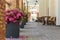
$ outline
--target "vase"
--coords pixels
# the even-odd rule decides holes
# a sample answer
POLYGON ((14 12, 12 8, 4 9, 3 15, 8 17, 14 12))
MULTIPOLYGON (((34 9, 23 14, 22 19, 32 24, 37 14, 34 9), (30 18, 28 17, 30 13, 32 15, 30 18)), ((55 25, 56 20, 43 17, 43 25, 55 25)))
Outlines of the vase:
POLYGON ((14 38, 18 38, 19 36, 19 22, 14 22, 16 23, 10 22, 7 24, 6 25, 6 38, 10 38, 10 37, 14 38))

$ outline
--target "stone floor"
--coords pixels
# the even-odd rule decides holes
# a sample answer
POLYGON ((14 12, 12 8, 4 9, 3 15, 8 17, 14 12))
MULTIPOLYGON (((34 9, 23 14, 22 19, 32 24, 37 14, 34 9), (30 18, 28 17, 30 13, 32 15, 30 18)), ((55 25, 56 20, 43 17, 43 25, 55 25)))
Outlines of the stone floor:
MULTIPOLYGON (((20 36, 24 35, 22 36, 25 36, 18 39, 12 39, 15 40, 60 40, 60 27, 58 27, 50 25, 42 25, 42 23, 32 22, 28 22, 25 26, 25 28, 24 29, 20 29, 20 36)), ((6 40, 11 40, 9 39, 8 39, 6 40)))

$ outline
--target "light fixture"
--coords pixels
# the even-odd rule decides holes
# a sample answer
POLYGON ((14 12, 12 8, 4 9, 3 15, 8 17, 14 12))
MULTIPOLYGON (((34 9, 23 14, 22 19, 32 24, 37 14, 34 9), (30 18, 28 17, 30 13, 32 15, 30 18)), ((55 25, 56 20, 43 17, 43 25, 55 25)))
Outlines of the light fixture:
POLYGON ((36 6, 38 4, 38 0, 36 0, 35 3, 36 6))
POLYGON ((36 3, 35 4, 36 6, 36 3))
POLYGON ((26 0, 28 1, 30 0, 26 0))
POLYGON ((35 1, 38 2, 37 0, 35 1))

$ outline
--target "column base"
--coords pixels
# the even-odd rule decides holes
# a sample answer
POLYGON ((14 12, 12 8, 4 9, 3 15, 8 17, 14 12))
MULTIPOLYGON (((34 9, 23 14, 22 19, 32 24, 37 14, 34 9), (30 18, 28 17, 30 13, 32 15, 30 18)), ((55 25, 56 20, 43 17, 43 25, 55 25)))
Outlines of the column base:
POLYGON ((56 27, 60 27, 60 25, 56 25, 56 27))

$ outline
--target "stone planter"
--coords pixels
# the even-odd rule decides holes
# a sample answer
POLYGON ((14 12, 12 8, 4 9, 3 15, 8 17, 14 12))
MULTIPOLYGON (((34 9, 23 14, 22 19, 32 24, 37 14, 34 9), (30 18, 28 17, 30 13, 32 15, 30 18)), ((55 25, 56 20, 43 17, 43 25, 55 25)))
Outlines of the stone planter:
POLYGON ((17 22, 15 23, 11 22, 7 24, 6 27, 6 38, 10 38, 10 37, 14 38, 18 38, 19 36, 19 23, 17 22))

